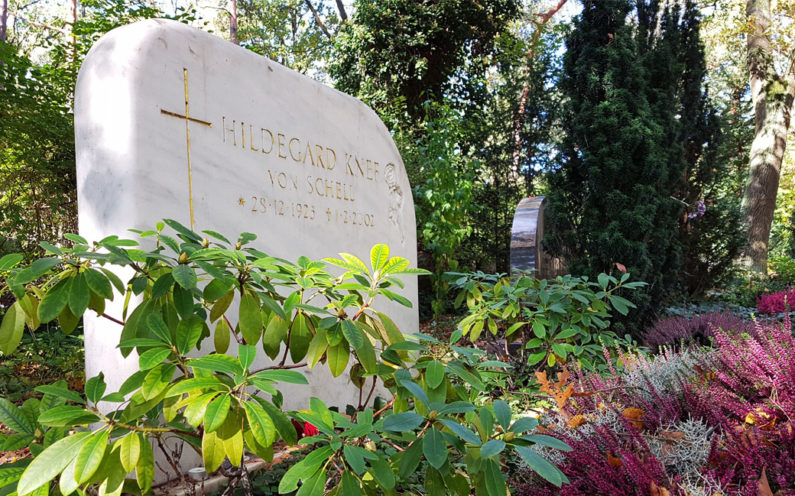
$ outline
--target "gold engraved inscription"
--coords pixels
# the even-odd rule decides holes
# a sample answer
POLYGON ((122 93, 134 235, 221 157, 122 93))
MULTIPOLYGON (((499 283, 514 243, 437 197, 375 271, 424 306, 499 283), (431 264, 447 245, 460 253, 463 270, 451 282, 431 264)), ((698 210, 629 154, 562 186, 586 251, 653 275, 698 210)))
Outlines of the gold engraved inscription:
POLYGON ((189 211, 190 219, 190 226, 192 230, 195 224, 193 200, 192 179, 191 151, 190 144, 190 124, 191 122, 203 125, 208 127, 212 127, 212 123, 203 120, 190 117, 189 106, 188 75, 188 68, 183 68, 184 101, 185 109, 184 115, 160 108, 160 112, 165 115, 180 118, 185 120, 186 145, 186 152, 188 175, 189 211))

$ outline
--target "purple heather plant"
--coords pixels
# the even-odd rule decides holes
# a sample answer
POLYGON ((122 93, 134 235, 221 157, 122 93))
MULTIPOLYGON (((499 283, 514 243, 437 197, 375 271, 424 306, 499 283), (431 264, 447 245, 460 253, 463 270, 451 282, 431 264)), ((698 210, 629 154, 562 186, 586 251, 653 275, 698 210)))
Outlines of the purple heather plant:
MULTIPOLYGON (((757 496, 763 473, 776 496, 795 495, 795 344, 789 319, 786 315, 781 324, 742 322, 743 326, 715 326, 711 331, 715 346, 712 350, 688 348, 675 352, 666 347, 655 357, 619 353, 622 370, 606 376, 578 371, 573 374, 575 389, 586 394, 574 395, 561 412, 545 412, 539 420, 549 433, 573 447, 572 452, 540 453, 558 465, 571 482, 559 489, 535 479, 529 484, 516 484, 514 495, 657 495, 652 486, 669 489, 671 495, 713 494, 757 496), (627 414, 641 412, 640 420, 627 414)), ((733 316, 711 314, 703 317, 704 322, 713 322, 725 317, 724 322, 732 322, 733 316)))
POLYGON ((683 342, 687 343, 694 342, 703 345, 709 344, 709 338, 713 336, 717 328, 726 331, 753 332, 753 322, 738 317, 728 312, 708 312, 689 319, 681 316, 673 316, 660 319, 645 333, 644 340, 646 344, 656 350, 660 350, 663 346, 676 346, 683 342))
POLYGON ((792 311, 793 307, 793 302, 795 302, 795 288, 789 288, 785 291, 781 291, 762 295, 757 298, 757 307, 760 313, 775 314, 792 311))

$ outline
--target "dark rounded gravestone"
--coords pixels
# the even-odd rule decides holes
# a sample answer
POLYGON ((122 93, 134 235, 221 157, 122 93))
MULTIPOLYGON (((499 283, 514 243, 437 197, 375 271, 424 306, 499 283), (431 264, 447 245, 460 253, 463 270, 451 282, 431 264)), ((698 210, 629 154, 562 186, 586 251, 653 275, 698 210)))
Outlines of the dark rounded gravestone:
POLYGON ((547 203, 544 196, 535 196, 522 199, 516 209, 512 226, 510 253, 510 262, 511 270, 534 271, 535 276, 541 278, 549 278, 565 273, 565 266, 561 259, 553 257, 544 251, 541 245, 544 235, 544 213, 547 203))

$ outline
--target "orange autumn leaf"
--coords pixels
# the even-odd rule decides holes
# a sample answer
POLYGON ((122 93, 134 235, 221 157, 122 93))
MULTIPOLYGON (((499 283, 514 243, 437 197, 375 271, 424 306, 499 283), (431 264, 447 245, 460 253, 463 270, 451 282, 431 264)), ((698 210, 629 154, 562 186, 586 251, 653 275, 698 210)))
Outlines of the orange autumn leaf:
POLYGON ((578 414, 571 418, 568 423, 568 427, 571 428, 576 428, 587 423, 587 422, 586 418, 582 415, 578 414))
POLYGON ((571 397, 573 393, 573 384, 569 384, 565 389, 561 389, 567 380, 569 375, 568 370, 558 374, 558 380, 554 385, 549 381, 545 370, 541 372, 534 372, 541 386, 540 391, 548 394, 553 397, 559 409, 563 408, 571 397))
POLYGON ((623 465, 621 460, 617 457, 615 457, 608 451, 606 454, 608 461, 611 466, 615 468, 619 468, 623 465))
POLYGON ((644 427, 644 423, 642 420, 643 415, 645 414, 644 410, 637 408, 626 408, 622 413, 623 416, 631 421, 631 422, 636 428, 640 430, 644 427))

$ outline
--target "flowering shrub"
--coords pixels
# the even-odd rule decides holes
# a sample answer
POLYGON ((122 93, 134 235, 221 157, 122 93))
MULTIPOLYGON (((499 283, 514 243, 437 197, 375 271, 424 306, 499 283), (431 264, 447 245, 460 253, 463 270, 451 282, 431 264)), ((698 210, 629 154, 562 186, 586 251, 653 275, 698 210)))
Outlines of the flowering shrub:
POLYGON ((689 319, 683 316, 675 316, 659 319, 651 328, 647 329, 644 338, 645 343, 654 349, 659 349, 666 345, 671 345, 675 346, 681 343, 694 341, 699 344, 706 345, 716 330, 721 329, 725 331, 752 332, 753 328, 753 322, 741 318, 727 312, 718 311, 701 314, 689 319))
POLYGON ((787 290, 763 295, 757 297, 757 308, 761 313, 774 314, 788 312, 793 308, 792 302, 795 301, 795 289, 789 287, 787 290))
POLYGON ((536 476, 530 483, 517 484, 517 495, 642 495, 655 496, 688 495, 795 495, 795 429, 792 424, 795 413, 795 345, 788 317, 782 325, 757 326, 749 332, 713 331, 715 350, 687 348, 678 352, 667 350, 652 359, 634 355, 622 355, 623 371, 605 377, 591 373, 576 373, 542 389, 558 400, 559 410, 541 414, 540 423, 549 433, 573 447, 571 452, 551 452, 541 447, 533 448, 541 455, 560 466, 570 483, 560 489, 540 482, 536 476))

